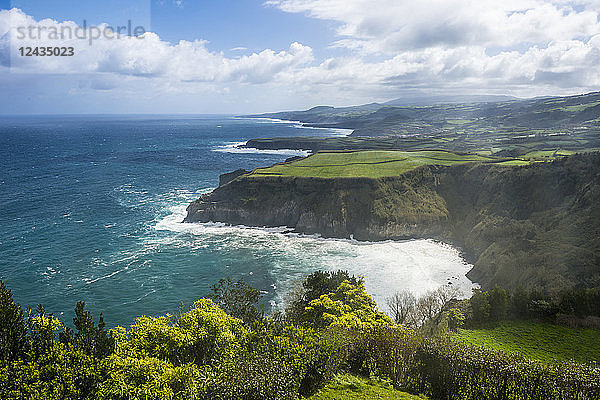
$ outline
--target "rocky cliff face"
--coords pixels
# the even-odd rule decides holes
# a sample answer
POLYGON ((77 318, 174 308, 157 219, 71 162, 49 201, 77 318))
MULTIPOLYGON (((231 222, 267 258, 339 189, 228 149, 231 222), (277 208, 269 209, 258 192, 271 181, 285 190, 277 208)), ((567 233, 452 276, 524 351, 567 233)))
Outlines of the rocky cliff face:
POLYGON ((459 245, 474 265, 469 277, 487 287, 497 284, 512 289, 520 285, 553 290, 576 285, 593 286, 600 283, 600 154, 574 156, 563 160, 526 167, 507 167, 484 164, 474 164, 449 167, 422 167, 398 177, 377 179, 357 178, 330 179, 240 176, 189 205, 186 222, 222 222, 252 226, 288 226, 298 232, 343 238, 353 237, 359 240, 374 240, 420 238, 433 238, 459 245))
POLYGON ((435 192, 436 178, 431 169, 419 169, 402 177, 382 179, 357 178, 331 179, 277 177, 254 177, 242 176, 204 196, 189 206, 186 222, 201 222, 216 221, 253 226, 287 226, 303 233, 318 233, 326 237, 348 238, 352 236, 359 240, 376 240, 439 236, 445 227, 448 214, 444 200, 435 192))

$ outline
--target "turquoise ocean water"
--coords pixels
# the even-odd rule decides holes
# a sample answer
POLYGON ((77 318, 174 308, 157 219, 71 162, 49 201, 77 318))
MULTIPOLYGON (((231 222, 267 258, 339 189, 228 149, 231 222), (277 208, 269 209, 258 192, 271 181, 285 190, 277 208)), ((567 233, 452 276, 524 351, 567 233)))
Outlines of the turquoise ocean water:
POLYGON ((218 116, 39 116, 39 117, 0 117, 0 277, 12 290, 16 300, 24 306, 36 306, 39 302, 65 322, 71 322, 73 308, 77 300, 84 300, 94 312, 103 311, 108 325, 128 325, 138 315, 157 315, 176 311, 181 302, 188 304, 210 293, 209 286, 223 277, 242 278, 263 291, 266 304, 271 307, 281 304, 286 291, 306 273, 319 269, 346 269, 366 276, 368 289, 383 306, 385 296, 396 290, 411 289, 417 294, 450 282, 468 294, 472 285, 464 275, 470 268, 452 247, 426 240, 399 242, 361 243, 350 240, 330 240, 284 233, 279 229, 261 229, 225 226, 221 224, 181 224, 187 204, 218 185, 219 174, 241 168, 249 169, 278 162, 298 153, 293 151, 262 152, 236 149, 235 144, 257 137, 344 135, 344 131, 305 128, 293 122, 242 119, 218 116))

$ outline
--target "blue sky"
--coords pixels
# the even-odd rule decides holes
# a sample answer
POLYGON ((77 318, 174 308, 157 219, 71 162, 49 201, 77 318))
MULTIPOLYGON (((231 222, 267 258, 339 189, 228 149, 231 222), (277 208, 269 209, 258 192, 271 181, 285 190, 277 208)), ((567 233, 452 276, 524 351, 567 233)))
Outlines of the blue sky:
POLYGON ((184 1, 179 4, 172 0, 107 0, 103 1, 43 0, 13 0, 11 4, 37 19, 50 18, 60 21, 69 20, 81 23, 85 20, 92 25, 104 22, 114 25, 123 23, 130 19, 150 31, 155 32, 164 40, 174 43, 184 40, 204 39, 210 42, 207 47, 215 51, 228 50, 233 48, 244 47, 260 51, 266 48, 286 48, 291 43, 302 38, 302 42, 314 48, 324 48, 335 39, 333 28, 334 24, 330 22, 307 18, 301 14, 286 13, 274 7, 264 6, 264 1, 248 0, 218 0, 184 1))
POLYGON ((114 0, 94 1, 0 0, 0 57, 0 84, 9 95, 0 97, 1 113, 240 113, 302 108, 320 104, 348 105, 413 96, 455 94, 508 94, 522 97, 581 93, 600 89, 600 0, 476 0, 304 0, 234 1, 114 0), (88 27, 104 23, 113 27, 130 21, 149 32, 139 38, 110 38, 103 36, 92 42, 75 38, 57 40, 46 33, 40 37, 19 37, 19 28, 72 29, 86 22, 88 27), (73 57, 21 57, 19 47, 72 46, 76 50, 73 57))

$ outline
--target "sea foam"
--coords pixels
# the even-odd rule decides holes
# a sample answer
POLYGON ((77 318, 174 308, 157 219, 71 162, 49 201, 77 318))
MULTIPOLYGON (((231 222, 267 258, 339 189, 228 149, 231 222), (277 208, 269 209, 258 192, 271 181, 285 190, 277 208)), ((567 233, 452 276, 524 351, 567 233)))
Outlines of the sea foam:
POLYGON ((242 142, 230 142, 223 145, 217 146, 212 150, 216 152, 221 152, 237 154, 265 154, 272 155, 295 156, 308 156, 312 152, 305 150, 281 149, 275 150, 265 149, 261 149, 242 147, 248 142, 246 141, 242 142))
POLYGON ((381 309, 385 309, 385 299, 396 291, 409 290, 418 296, 445 285, 450 285, 458 290, 462 297, 468 297, 476 286, 465 275, 473 267, 463 260, 458 250, 449 245, 430 240, 386 241, 380 242, 362 242, 351 239, 332 239, 322 238, 317 235, 304 235, 290 232, 289 227, 265 228, 226 225, 222 223, 183 223, 186 205, 176 205, 169 208, 171 213, 156 223, 155 230, 171 232, 175 235, 167 239, 171 245, 189 247, 191 251, 200 248, 210 248, 226 253, 233 250, 249 252, 255 258, 270 264, 268 270, 275 284, 271 287, 260 289, 272 294, 274 303, 280 305, 291 288, 306 274, 319 270, 348 270, 351 274, 365 276, 367 291, 373 295, 381 309))

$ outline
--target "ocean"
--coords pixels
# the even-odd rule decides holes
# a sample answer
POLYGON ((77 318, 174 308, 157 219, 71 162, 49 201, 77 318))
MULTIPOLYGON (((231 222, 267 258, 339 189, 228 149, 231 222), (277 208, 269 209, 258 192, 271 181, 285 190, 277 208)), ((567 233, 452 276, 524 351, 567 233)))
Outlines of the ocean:
POLYGON ((0 118, 0 276, 21 305, 35 308, 39 303, 67 324, 71 323, 76 302, 83 299, 96 316, 102 311, 108 326, 129 326, 137 316, 173 313, 210 293, 210 286, 223 277, 240 278, 262 291, 267 309, 279 307, 285 299, 285 293, 311 271, 344 269, 365 276, 367 289, 384 310, 385 297, 396 291, 407 289, 418 295, 451 282, 467 296, 474 285, 464 276, 470 267, 453 247, 429 240, 368 243, 351 240, 335 240, 287 233, 283 230, 228 226, 219 223, 182 224, 188 203, 217 186, 219 175, 239 168, 250 169, 275 163, 303 152, 240 150, 235 145, 257 137, 346 135, 348 131, 307 128, 293 122, 214 116, 17 116, 0 118))

